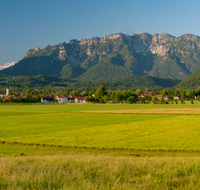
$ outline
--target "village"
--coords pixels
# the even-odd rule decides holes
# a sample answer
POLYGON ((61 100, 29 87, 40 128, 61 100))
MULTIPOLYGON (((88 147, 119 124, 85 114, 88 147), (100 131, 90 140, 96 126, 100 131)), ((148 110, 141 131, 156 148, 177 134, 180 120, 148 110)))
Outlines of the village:
MULTIPOLYGON (((59 103, 57 104, 74 103, 78 103, 83 104, 91 102, 92 103, 127 103, 151 103, 149 102, 155 103, 166 104, 170 101, 177 103, 179 101, 177 100, 183 99, 183 95, 185 100, 186 100, 191 97, 186 97, 182 92, 182 99, 181 95, 176 93, 175 97, 171 94, 166 95, 166 91, 162 91, 161 90, 162 94, 156 93, 154 91, 150 91, 146 93, 142 93, 141 89, 138 91, 134 92, 134 93, 127 90, 121 91, 111 91, 107 92, 103 86, 103 93, 99 95, 97 91, 91 90, 92 93, 87 93, 86 95, 78 94, 74 94, 72 93, 68 95, 64 94, 41 94, 33 95, 32 93, 24 92, 23 92, 19 94, 11 94, 9 88, 8 84, 6 88, 4 91, 0 91, 0 98, 1 102, 15 102, 20 103, 20 102, 24 103, 28 102, 47 104, 52 104, 59 103)), ((194 93, 192 99, 197 99, 197 97, 194 93)), ((102 86, 101 84, 99 88, 101 88, 102 86)))

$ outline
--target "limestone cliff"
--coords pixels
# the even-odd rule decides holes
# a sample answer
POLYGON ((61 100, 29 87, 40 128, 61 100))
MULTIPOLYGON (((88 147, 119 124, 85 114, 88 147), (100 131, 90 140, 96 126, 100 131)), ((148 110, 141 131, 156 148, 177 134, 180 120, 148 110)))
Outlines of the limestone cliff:
POLYGON ((78 80, 89 80, 118 78, 118 77, 134 75, 140 76, 143 75, 147 75, 166 78, 183 79, 200 68, 200 39, 198 36, 190 34, 186 34, 179 37, 175 37, 168 34, 156 34, 152 35, 147 33, 128 35, 120 33, 107 35, 101 37, 96 37, 89 39, 75 40, 77 39, 71 40, 67 43, 64 42, 54 46, 48 45, 42 49, 36 46, 34 49, 29 50, 23 59, 11 69, 4 69, 1 73, 17 75, 32 75, 43 74, 54 75, 72 79, 75 78, 78 80))

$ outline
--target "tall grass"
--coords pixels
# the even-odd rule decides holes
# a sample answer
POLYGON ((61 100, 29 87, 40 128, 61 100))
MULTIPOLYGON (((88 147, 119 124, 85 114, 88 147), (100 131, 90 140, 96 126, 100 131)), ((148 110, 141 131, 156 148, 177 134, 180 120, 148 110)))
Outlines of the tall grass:
POLYGON ((35 157, 21 158, 0 158, 0 189, 199 189, 200 183, 200 159, 198 158, 152 158, 133 158, 121 157, 89 155, 82 156, 78 154, 73 155, 57 157, 55 156, 35 157))

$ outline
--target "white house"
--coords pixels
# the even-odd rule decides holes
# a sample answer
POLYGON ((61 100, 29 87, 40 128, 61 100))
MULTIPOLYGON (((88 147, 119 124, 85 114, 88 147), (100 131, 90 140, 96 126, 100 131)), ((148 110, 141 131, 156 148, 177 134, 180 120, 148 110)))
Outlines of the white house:
POLYGON ((64 95, 56 95, 55 97, 59 104, 60 103, 64 103, 68 102, 68 97, 64 95))
POLYGON ((75 97, 75 103, 86 103, 85 98, 87 97, 81 96, 77 96, 79 97, 75 97))

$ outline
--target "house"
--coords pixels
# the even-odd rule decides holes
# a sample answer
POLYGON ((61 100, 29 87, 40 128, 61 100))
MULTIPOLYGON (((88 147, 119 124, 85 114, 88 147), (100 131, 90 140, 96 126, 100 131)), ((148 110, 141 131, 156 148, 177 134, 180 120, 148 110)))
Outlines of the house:
POLYGON ((180 95, 178 94, 177 96, 173 96, 173 99, 178 100, 180 99, 180 95))
POLYGON ((68 97, 68 102, 70 103, 74 103, 75 101, 76 100, 72 97, 68 97))
POLYGON ((43 95, 45 96, 41 97, 41 103, 47 104, 50 103, 54 103, 54 96, 50 95, 43 95))
POLYGON ((153 97, 153 94, 141 94, 138 96, 144 98, 144 96, 151 97, 153 97))
POLYGON ((85 99, 87 98, 83 96, 77 96, 79 97, 75 97, 75 103, 86 103, 85 99))
POLYGON ((12 96, 8 96, 6 95, 2 97, 5 99, 10 98, 12 96))
POLYGON ((59 103, 67 103, 68 101, 68 97, 64 95, 56 95, 55 98, 58 102, 59 103))
POLYGON ((168 100, 168 96, 164 96, 163 98, 164 100, 168 100))
POLYGON ((161 100, 162 98, 162 94, 157 94, 159 95, 155 95, 158 100, 161 100))
POLYGON ((85 99, 86 97, 82 95, 69 95, 68 98, 74 98, 74 102, 77 103, 85 103, 86 102, 85 99))

